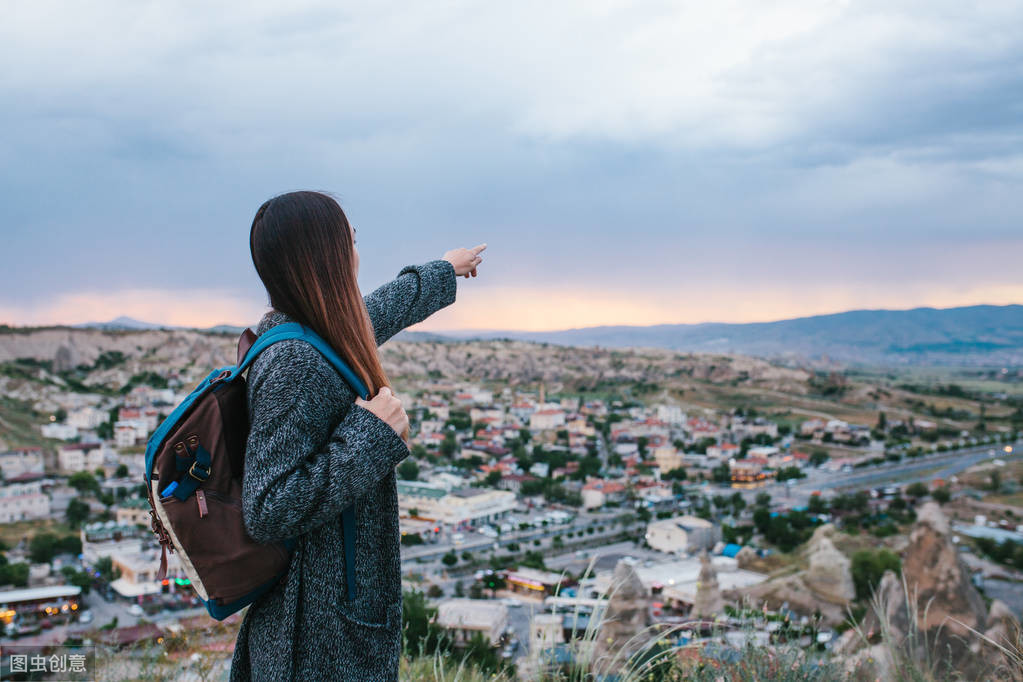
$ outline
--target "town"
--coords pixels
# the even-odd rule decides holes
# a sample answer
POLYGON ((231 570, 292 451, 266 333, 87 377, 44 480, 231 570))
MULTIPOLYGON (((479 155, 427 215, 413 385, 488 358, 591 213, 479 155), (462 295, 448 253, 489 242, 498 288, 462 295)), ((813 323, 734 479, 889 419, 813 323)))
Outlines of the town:
MULTIPOLYGON (((727 656, 722 641, 741 649, 745 637, 769 646, 791 643, 820 654, 858 655, 854 633, 870 616, 865 606, 872 592, 898 589, 886 572, 906 575, 915 561, 918 528, 926 523, 935 545, 952 547, 950 572, 967 566, 955 589, 983 590, 997 606, 945 605, 974 627, 1009 627, 1023 608, 1023 520, 1012 501, 1021 482, 1019 399, 1005 395, 968 425, 963 413, 925 419, 902 410, 879 408, 865 424, 789 408, 713 407, 643 392, 643 380, 599 396, 587 391, 551 390, 544 378, 527 384, 448 377, 436 371, 400 379, 400 394, 412 422, 411 453, 397 468, 408 647, 428 654, 443 647, 462 652, 486 670, 514 670, 524 678, 604 656, 635 657, 639 632, 651 628, 664 646, 708 658, 727 656)), ((167 578, 157 581, 160 555, 143 483, 145 440, 196 383, 196 372, 141 362, 117 350, 102 350, 87 365, 19 357, 1 365, 6 424, 30 414, 41 445, 7 444, 0 456, 0 536, 3 542, 0 617, 5 642, 42 644, 91 641, 121 653, 162 646, 202 633, 204 655, 231 647, 230 618, 224 635, 202 609, 176 553, 170 553, 167 578)), ((26 441, 25 429, 8 428, 7 438, 26 441)))

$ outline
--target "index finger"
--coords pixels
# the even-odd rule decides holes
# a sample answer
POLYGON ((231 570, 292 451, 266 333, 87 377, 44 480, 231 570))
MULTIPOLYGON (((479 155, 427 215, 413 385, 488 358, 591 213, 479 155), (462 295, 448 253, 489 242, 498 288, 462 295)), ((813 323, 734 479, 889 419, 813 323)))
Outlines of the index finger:
POLYGON ((475 254, 478 254, 487 248, 487 244, 483 243, 469 250, 475 254))

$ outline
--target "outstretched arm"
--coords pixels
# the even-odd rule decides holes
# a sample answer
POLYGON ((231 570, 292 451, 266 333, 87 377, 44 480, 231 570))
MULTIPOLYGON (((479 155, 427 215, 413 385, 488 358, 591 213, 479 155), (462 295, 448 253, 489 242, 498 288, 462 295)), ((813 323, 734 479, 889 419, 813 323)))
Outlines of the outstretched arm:
POLYGON ((403 268, 395 279, 363 297, 373 326, 377 346, 381 345, 401 330, 424 320, 435 312, 454 302, 456 295, 456 273, 452 263, 444 259, 437 259, 421 265, 410 265, 403 268))

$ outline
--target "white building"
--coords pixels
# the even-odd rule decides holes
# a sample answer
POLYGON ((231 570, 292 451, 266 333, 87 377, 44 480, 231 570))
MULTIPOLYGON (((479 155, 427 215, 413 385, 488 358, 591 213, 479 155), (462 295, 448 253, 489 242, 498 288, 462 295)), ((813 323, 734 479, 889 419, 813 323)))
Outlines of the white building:
POLYGON ((679 517, 658 520, 650 522, 647 527, 646 538, 648 544, 653 548, 660 551, 673 554, 686 553, 691 553, 704 549, 711 549, 721 538, 721 530, 716 525, 702 518, 687 515, 679 517))
POLYGON ((34 447, 0 453, 0 468, 4 479, 10 479, 25 474, 44 474, 44 462, 41 448, 34 447))
POLYGON ((69 412, 66 421, 67 424, 86 430, 94 429, 107 422, 109 416, 107 412, 92 406, 84 406, 69 412))
POLYGON ((497 645, 508 625, 508 608, 503 604, 493 600, 458 598, 451 598, 439 603, 435 622, 450 632, 456 645, 465 645, 477 631, 482 633, 492 645, 497 645))
POLYGON ((72 425, 63 423, 52 422, 42 425, 40 428, 43 437, 53 439, 66 440, 70 440, 78 436, 78 428, 72 425))
POLYGON ((687 419, 687 415, 682 411, 681 407, 674 405, 662 405, 656 406, 656 418, 669 424, 676 425, 685 423, 687 419))
POLYGON ((136 445, 138 441, 147 439, 149 434, 149 430, 147 422, 143 419, 131 419, 115 421, 114 428, 115 443, 117 447, 131 447, 136 445))
MULTIPOLYGON (((123 597, 129 598, 158 593, 162 590, 162 583, 156 579, 160 567, 161 553, 159 549, 150 549, 128 553, 117 552, 111 555, 112 565, 121 571, 121 576, 110 584, 111 588, 123 597)), ((167 579, 186 578, 177 552, 167 552, 167 579)))
POLYGON ((0 488, 0 523, 8 523, 24 520, 49 518, 50 513, 49 497, 43 492, 41 481, 37 480, 20 481, 15 479, 5 482, 0 488))
POLYGON ((103 466, 106 454, 106 448, 100 443, 81 443, 62 446, 58 452, 58 466, 61 471, 68 472, 94 471, 103 466))
POLYGON ((471 526, 488 524, 510 514, 514 509, 516 502, 516 495, 510 491, 485 488, 468 488, 449 490, 437 485, 418 482, 398 481, 399 508, 406 517, 415 508, 419 517, 454 525, 465 524, 471 526))
POLYGON ((565 422, 565 412, 560 409, 542 409, 534 412, 530 416, 530 428, 538 430, 555 429, 564 426, 565 422))

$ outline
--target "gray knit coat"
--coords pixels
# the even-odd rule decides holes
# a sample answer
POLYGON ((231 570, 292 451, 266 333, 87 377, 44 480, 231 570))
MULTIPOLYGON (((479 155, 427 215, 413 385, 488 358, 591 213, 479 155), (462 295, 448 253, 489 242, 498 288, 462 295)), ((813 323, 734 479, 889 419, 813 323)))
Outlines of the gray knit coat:
MULTIPOLYGON (((230 680, 350 680, 363 682, 398 679, 402 605, 399 529, 395 466, 408 455, 408 448, 391 426, 355 402, 356 393, 318 351, 301 340, 288 340, 274 344, 260 354, 249 369, 247 393, 251 428, 246 447, 242 494, 243 516, 247 532, 260 543, 299 538, 286 575, 275 587, 247 608, 236 640, 230 680), (356 599, 346 600, 341 509, 356 502, 355 576, 356 599)), ((379 346, 403 328, 419 322, 455 301, 457 277, 450 262, 441 259, 403 268, 395 279, 364 297, 379 346)), ((256 335, 292 319, 279 311, 269 311, 258 324, 256 335)))

